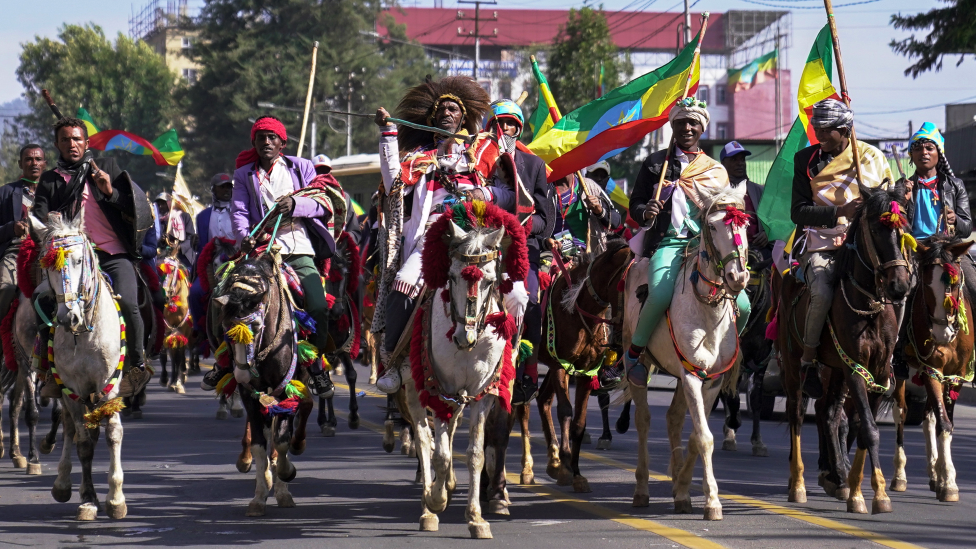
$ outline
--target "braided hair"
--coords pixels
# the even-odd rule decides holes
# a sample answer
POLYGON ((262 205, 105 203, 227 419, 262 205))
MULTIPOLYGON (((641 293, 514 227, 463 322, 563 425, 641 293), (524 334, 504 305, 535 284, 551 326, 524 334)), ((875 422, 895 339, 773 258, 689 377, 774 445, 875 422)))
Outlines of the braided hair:
MULTIPOLYGON (((913 151, 920 149, 924 143, 930 143, 935 145, 939 156, 939 159, 936 167, 936 171, 939 177, 944 181, 948 181, 952 178, 955 178, 954 173, 945 155, 942 150, 936 142, 927 138, 921 138, 911 142, 910 150, 913 151)), ((914 165, 914 160, 911 160, 912 164, 914 165)))

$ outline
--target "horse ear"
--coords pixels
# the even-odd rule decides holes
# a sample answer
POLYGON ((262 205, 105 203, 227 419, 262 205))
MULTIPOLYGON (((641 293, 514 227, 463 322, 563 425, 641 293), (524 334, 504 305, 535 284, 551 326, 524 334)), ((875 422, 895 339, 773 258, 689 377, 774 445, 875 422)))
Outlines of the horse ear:
POLYGON ((973 243, 972 241, 964 241, 947 246, 947 250, 951 253, 954 258, 958 258, 968 253, 969 250, 973 243))
POLYGON ((213 299, 218 303, 223 306, 227 305, 229 301, 229 296, 225 295, 224 295, 217 297, 213 299))
POLYGON ((451 220, 450 223, 450 235, 452 240, 460 239, 466 236, 467 232, 451 220))
POLYGON ((484 242, 487 247, 494 248, 498 248, 500 245, 505 233, 504 227, 500 227, 500 228, 490 233, 485 236, 484 242))
POLYGON ((925 242, 924 240, 920 240, 916 242, 916 253, 920 255, 929 252, 930 248, 925 242))
POLYGON ((34 215, 30 214, 28 217, 32 232, 36 234, 40 234, 45 230, 45 225, 34 215))

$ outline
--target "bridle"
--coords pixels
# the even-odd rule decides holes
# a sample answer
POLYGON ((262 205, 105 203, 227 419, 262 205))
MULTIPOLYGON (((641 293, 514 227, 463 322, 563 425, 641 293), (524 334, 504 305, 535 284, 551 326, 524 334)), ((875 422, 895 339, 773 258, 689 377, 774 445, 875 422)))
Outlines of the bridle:
MULTIPOLYGON (((961 266, 961 258, 954 261, 946 262, 939 258, 921 267, 941 265, 943 269, 942 281, 945 287, 944 296, 944 306, 946 313, 946 319, 938 318, 931 314, 927 296, 923 295, 922 302, 930 322, 937 326, 955 327, 957 331, 965 328, 964 323, 964 313, 959 314, 964 307, 962 303, 964 282, 964 276, 961 266)), ((916 292, 915 302, 918 294, 925 294, 925 289, 916 292)), ((922 283, 922 288, 929 288, 928 284, 922 283)))
MULTIPOLYGON (((178 259, 172 258, 165 258, 158 269, 165 274, 162 286, 165 290, 165 296, 168 302, 173 302, 173 306, 179 307, 178 296, 175 292, 178 283, 181 278, 188 283, 186 273, 181 267, 178 259), (163 269, 163 265, 172 265, 172 270, 167 274, 163 269)), ((164 316, 163 321, 170 334, 176 333, 181 328, 189 321, 190 315, 190 310, 187 304, 182 304, 187 307, 181 321, 175 325, 170 325, 164 316)))
MULTIPOLYGON (((453 299, 450 299, 449 312, 454 326, 463 325, 468 346, 463 348, 455 338, 455 344, 459 349, 470 348, 481 335, 487 324, 487 316, 493 300, 497 303, 499 310, 504 310, 497 288, 502 276, 501 253, 496 249, 477 254, 463 254, 456 248, 450 251, 450 259, 463 263, 466 267, 474 267, 480 271, 482 265, 492 261, 496 262, 496 276, 488 285, 485 291, 487 295, 481 308, 477 306, 478 296, 482 278, 475 280, 466 280, 468 286, 463 315, 458 311, 453 299)), ((450 297, 454 295, 454 287, 455 281, 453 277, 448 277, 448 289, 450 297)))
POLYGON ((59 304, 63 303, 67 308, 77 304, 83 309, 84 323, 84 328, 77 331, 72 328, 68 328, 75 336, 92 331, 94 322, 95 306, 102 288, 102 278, 95 268, 96 264, 94 250, 89 240, 83 234, 72 234, 53 238, 48 243, 48 250, 41 259, 42 268, 59 271, 61 276, 61 292, 51 286, 56 295, 56 300, 59 304), (83 260, 79 292, 74 291, 74 287, 67 257, 72 253, 71 248, 82 247, 83 260))
POLYGON ((887 298, 884 289, 884 280, 889 269, 900 267, 905 267, 911 275, 913 264, 905 259, 906 249, 915 247, 914 238, 904 230, 908 224, 901 215, 898 203, 892 200, 892 210, 882 215, 882 222, 896 231, 896 235, 900 244, 902 258, 881 262, 871 234, 867 211, 863 209, 854 244, 848 246, 853 249, 860 263, 872 273, 875 285, 873 293, 860 285, 856 280, 853 271, 847 274, 846 281, 856 290, 868 299, 869 305, 868 310, 861 310, 853 306, 848 296, 842 279, 840 285, 841 292, 849 309, 862 316, 874 316, 880 313, 887 304, 894 304, 893 300, 887 298), (862 246, 867 256, 867 262, 861 254, 862 246))
POLYGON ((724 271, 726 266, 734 261, 740 269, 746 269, 741 251, 743 244, 741 237, 735 230, 748 226, 748 219, 745 213, 738 209, 736 204, 716 202, 710 206, 702 217, 701 242, 690 277, 696 298, 702 303, 714 307, 718 306, 723 300, 735 300, 739 292, 730 288, 726 279, 724 271), (715 244, 708 221, 709 217, 723 207, 726 211, 724 222, 732 233, 735 246, 732 251, 720 259, 711 262, 711 258, 719 258, 719 252, 715 244), (712 265, 712 274, 719 280, 713 280, 701 270, 701 263, 702 258, 712 265), (702 295, 698 288, 697 281, 702 282, 711 289, 708 295, 702 295))

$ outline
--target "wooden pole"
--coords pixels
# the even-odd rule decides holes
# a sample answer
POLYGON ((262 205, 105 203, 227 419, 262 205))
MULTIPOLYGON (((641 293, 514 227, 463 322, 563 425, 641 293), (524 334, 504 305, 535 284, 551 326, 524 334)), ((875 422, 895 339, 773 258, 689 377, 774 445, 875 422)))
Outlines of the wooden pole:
MULTIPOLYGON (((825 7, 832 39, 839 80, 841 88, 841 97, 846 106, 850 107, 850 102, 843 63, 838 33, 836 26, 835 18, 832 9, 832 0, 824 0, 825 7)), ((860 185, 862 181, 862 176, 860 160, 860 154, 857 143, 854 127, 852 122, 850 140, 852 144, 852 151, 857 183, 860 185)))
MULTIPOLYGON (((702 24, 701 28, 700 39, 695 49, 691 67, 687 78, 681 100, 683 100, 688 97, 694 72, 695 65, 699 63, 700 57, 701 46, 705 36, 709 15, 708 11, 702 14, 702 24)), ((665 175, 667 171, 670 157, 673 153, 676 142, 672 131, 672 135, 656 189, 655 188, 654 201, 659 200, 662 191, 665 175)))
POLYGON ((520 106, 521 106, 528 96, 528 92, 524 90, 523 90, 519 97, 515 100, 515 103, 520 106))
POLYGON ((306 130, 309 114, 313 91, 317 58, 318 40, 313 43, 312 55, 312 59, 308 86, 304 109, 300 138, 298 148, 295 155, 301 157, 304 143, 306 130))

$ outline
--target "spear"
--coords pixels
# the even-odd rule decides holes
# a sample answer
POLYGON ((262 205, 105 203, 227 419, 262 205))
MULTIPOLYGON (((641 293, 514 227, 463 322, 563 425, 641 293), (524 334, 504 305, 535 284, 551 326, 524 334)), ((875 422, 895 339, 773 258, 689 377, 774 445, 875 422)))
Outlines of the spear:
POLYGON ((310 108, 314 85, 317 53, 319 42, 315 41, 313 45, 311 67, 310 71, 308 88, 305 103, 301 131, 298 148, 296 154, 300 157, 302 153, 310 108))
MULTIPOLYGON (((850 109, 850 102, 843 63, 838 33, 832 6, 832 0, 824 0, 825 7, 832 39, 834 52, 841 89, 841 97, 846 106, 850 109)), ((856 175, 856 179, 859 185, 862 181, 862 176, 860 160, 860 154, 856 138, 854 127, 852 122, 850 140, 852 143, 852 149, 853 159, 856 175)))

